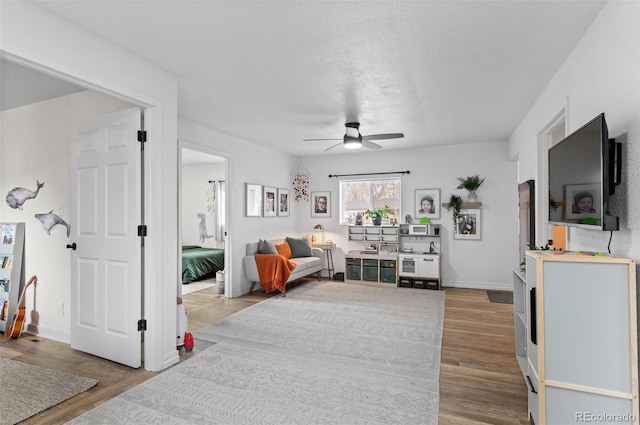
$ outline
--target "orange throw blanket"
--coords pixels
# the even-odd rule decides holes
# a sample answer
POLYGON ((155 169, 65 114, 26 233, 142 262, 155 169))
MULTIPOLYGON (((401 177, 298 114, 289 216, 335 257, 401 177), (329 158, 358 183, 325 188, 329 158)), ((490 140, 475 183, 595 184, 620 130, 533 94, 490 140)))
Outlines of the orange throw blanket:
POLYGON ((286 291, 286 283, 290 276, 292 270, 296 267, 296 263, 292 262, 288 259, 281 255, 275 254, 256 254, 255 259, 260 279, 261 288, 267 293, 278 290, 284 295, 286 291))

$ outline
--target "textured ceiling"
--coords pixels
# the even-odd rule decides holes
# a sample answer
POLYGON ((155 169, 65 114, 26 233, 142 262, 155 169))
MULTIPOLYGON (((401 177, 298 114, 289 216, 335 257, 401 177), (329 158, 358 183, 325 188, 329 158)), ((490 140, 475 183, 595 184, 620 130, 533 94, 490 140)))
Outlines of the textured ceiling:
POLYGON ((304 138, 341 138, 347 121, 360 121, 362 134, 404 132, 405 138, 377 142, 387 149, 506 139, 550 80, 601 9, 605 2, 571 1, 337 1, 50 1, 36 1, 43 7, 176 75, 179 80, 179 116, 233 136, 297 155, 326 155, 347 152, 340 147, 324 153, 334 142, 304 142, 304 138))

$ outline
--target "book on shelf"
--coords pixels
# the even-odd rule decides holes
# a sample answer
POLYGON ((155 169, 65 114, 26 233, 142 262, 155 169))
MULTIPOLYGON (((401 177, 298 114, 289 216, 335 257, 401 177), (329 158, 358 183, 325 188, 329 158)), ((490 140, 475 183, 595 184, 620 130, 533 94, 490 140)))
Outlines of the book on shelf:
POLYGON ((16 227, 17 226, 13 225, 6 224, 2 226, 2 232, 1 230, 2 238, 2 244, 6 244, 13 245, 15 241, 15 235, 16 227))
POLYGON ((2 309, 0 312, 0 319, 2 320, 6 320, 8 313, 8 301, 3 301, 2 304, 2 309))

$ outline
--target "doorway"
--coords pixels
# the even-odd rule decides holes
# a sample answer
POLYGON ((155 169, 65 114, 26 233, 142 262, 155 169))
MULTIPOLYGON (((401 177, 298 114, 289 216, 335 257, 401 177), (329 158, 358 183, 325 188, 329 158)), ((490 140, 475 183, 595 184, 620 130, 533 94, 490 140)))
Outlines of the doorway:
POLYGON ((227 158, 200 146, 180 142, 179 203, 179 248, 182 280, 178 283, 178 294, 181 295, 210 287, 215 285, 219 293, 223 293, 228 296, 226 273, 228 258, 226 254, 228 221, 227 208, 227 158))

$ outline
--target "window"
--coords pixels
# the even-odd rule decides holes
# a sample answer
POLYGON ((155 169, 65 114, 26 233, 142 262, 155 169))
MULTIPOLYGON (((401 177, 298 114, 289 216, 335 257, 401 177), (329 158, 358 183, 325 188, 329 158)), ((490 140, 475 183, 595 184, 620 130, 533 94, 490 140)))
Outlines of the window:
POLYGON ((366 224, 368 220, 364 216, 364 211, 379 208, 389 207, 389 214, 388 218, 399 218, 401 213, 400 209, 401 201, 401 180, 398 176, 397 178, 376 179, 364 180, 340 180, 340 224, 355 224, 355 219, 357 212, 362 213, 366 224))

